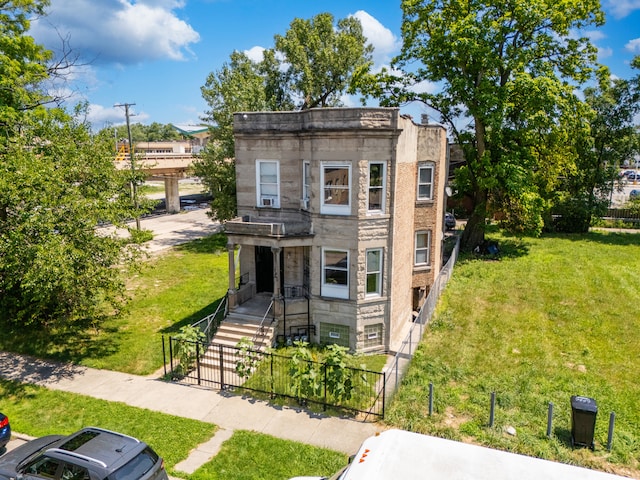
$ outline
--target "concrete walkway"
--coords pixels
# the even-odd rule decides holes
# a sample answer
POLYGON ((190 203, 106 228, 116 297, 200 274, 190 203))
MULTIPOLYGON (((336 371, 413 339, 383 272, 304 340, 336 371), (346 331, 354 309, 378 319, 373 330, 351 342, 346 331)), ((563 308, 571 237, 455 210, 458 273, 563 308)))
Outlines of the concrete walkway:
POLYGON ((155 378, 57 363, 0 351, 0 378, 34 384, 51 389, 81 394, 109 401, 118 401, 133 406, 215 424, 220 428, 213 438, 193 451, 187 459, 175 466, 178 470, 191 473, 214 456, 222 443, 237 429, 249 430, 311 445, 328 448, 348 454, 354 454, 364 439, 383 429, 380 425, 311 413, 300 409, 274 406, 250 398, 227 394, 212 390, 161 381, 155 378))

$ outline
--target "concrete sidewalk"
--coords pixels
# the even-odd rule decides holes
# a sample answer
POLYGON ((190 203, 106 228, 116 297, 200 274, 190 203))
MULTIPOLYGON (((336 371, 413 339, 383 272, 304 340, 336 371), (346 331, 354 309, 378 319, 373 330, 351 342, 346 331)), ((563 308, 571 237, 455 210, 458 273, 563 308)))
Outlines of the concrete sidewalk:
POLYGON ((383 429, 380 425, 311 413, 300 409, 274 406, 262 401, 206 389, 161 381, 155 378, 57 363, 0 351, 0 377, 11 380, 39 385, 47 388, 80 394, 110 401, 118 401, 133 406, 212 423, 220 429, 210 441, 200 446, 181 464, 176 465, 176 469, 190 473, 214 456, 222 443, 237 429, 249 430, 351 454, 355 453, 363 440, 383 429))

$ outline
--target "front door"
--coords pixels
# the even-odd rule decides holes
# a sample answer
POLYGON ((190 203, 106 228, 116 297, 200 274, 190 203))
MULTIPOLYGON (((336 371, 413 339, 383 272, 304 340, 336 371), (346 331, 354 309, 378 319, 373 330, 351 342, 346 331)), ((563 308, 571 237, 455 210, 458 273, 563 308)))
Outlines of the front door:
POLYGON ((256 279, 256 289, 257 293, 268 292, 273 293, 273 254, 271 248, 272 247, 256 246, 255 251, 256 279))

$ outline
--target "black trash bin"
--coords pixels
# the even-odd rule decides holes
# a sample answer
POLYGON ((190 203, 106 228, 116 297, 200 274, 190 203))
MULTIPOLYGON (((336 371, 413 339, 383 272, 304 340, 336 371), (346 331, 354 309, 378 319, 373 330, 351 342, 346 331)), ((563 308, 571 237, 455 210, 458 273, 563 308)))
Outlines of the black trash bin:
POLYGON ((572 446, 579 446, 588 447, 594 450, 594 436, 597 412, 598 410, 596 402, 593 398, 578 396, 571 396, 572 417, 571 438, 572 446))

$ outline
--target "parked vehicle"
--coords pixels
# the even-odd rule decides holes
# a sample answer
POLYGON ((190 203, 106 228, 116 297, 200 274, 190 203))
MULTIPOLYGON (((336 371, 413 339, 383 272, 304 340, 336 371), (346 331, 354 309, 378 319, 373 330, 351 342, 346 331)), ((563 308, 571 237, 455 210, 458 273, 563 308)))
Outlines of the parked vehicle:
POLYGON ((640 190, 636 189, 630 191, 629 198, 632 199, 638 197, 640 197, 640 190))
MULTIPOLYGON (((505 480, 510 479, 529 480, 552 479, 575 480, 623 480, 623 477, 588 469, 455 441, 399 430, 388 430, 365 440, 350 464, 331 477, 331 480, 387 480, 391 479, 414 480, 468 480, 505 480)), ((320 477, 296 477, 289 480, 327 480, 320 477)))
POLYGON ((445 215, 445 228, 448 230, 452 230, 456 228, 456 221, 455 217, 453 213, 446 212, 445 215))
POLYGON ((0 412, 0 453, 5 448, 9 441, 11 437, 11 430, 9 421, 8 417, 0 412))
POLYGON ((61 480, 168 480, 163 461, 148 445, 135 438, 119 433, 89 426, 69 436, 51 435, 33 440, 0 457, 0 479, 5 480, 20 478, 43 478, 61 480))

